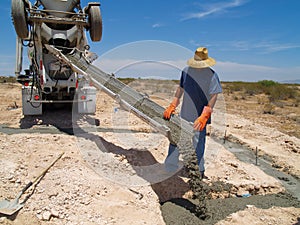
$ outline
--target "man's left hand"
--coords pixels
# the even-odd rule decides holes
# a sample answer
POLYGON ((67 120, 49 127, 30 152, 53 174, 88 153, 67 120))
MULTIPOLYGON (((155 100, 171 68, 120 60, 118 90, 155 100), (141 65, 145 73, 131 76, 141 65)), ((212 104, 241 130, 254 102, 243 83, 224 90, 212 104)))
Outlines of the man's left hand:
POLYGON ((209 119, 212 113, 212 108, 208 106, 205 106, 201 114, 194 122, 194 129, 198 131, 202 131, 205 127, 208 119, 209 119))

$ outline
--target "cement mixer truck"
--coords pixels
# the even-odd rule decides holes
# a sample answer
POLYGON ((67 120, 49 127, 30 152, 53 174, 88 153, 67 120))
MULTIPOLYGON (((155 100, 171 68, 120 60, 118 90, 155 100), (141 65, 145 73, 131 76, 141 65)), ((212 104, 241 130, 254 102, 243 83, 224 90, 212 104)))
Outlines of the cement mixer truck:
POLYGON ((100 3, 94 2, 89 3, 86 7, 82 8, 79 0, 38 0, 33 3, 29 0, 11 0, 11 13, 15 30, 17 35, 16 48, 16 61, 15 74, 18 82, 22 84, 22 93, 23 115, 41 115, 43 112, 43 104, 49 104, 56 103, 60 104, 77 102, 79 113, 95 113, 96 89, 83 77, 82 77, 68 65, 55 57, 45 47, 45 45, 51 45, 65 53, 70 52, 73 47, 77 49, 88 58, 91 62, 97 57, 89 51, 86 34, 88 32, 92 41, 97 42, 101 40, 102 36, 102 20, 100 8, 100 3), (29 66, 22 73, 23 55, 23 47, 27 47, 29 66))

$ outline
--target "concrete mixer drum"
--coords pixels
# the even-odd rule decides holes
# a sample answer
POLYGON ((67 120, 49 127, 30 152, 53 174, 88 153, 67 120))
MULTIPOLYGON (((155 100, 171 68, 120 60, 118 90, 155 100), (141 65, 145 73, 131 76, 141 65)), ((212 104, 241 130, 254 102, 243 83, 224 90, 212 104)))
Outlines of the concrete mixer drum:
POLYGON ((73 70, 65 63, 58 59, 45 48, 45 45, 51 45, 60 50, 65 55, 75 48, 79 50, 84 54, 90 55, 88 41, 85 31, 89 32, 90 39, 94 42, 102 40, 102 18, 100 8, 100 3, 92 2, 83 8, 81 7, 80 0, 38 0, 33 3, 29 0, 11 0, 11 13, 15 30, 17 35, 16 58, 16 67, 15 72, 17 79, 23 86, 24 101, 23 104, 28 106, 23 109, 23 115, 42 114, 42 105, 48 103, 59 102, 64 103, 77 101, 75 93, 79 88, 79 74, 73 70), (23 46, 28 48, 29 68, 25 70, 25 74, 22 74, 23 46))

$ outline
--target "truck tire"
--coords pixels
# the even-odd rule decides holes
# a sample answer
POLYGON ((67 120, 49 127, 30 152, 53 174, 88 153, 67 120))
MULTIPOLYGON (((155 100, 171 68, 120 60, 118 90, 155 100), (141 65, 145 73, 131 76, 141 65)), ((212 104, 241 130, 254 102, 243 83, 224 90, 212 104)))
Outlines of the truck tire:
POLYGON ((28 37, 29 33, 28 25, 27 20, 27 14, 25 9, 25 5, 23 0, 11 0, 11 13, 13 21, 14 26, 17 34, 19 38, 24 39, 28 37))
POLYGON ((100 41, 102 37, 102 18, 99 6, 91 6, 90 10, 89 11, 89 19, 90 29, 89 31, 91 40, 94 42, 100 41))

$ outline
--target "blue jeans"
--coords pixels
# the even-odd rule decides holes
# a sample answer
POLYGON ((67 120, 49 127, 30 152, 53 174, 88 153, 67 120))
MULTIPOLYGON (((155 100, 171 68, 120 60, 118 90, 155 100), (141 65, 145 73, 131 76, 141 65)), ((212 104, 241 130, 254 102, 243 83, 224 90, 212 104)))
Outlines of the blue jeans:
MULTIPOLYGON (((200 172, 205 172, 204 159, 205 144, 206 138, 206 126, 201 132, 197 131, 194 135, 192 140, 196 153, 199 169, 200 172)), ((165 167, 166 171, 171 172, 176 171, 178 168, 179 157, 179 153, 178 149, 176 145, 170 144, 169 147, 168 154, 165 160, 165 167)))

